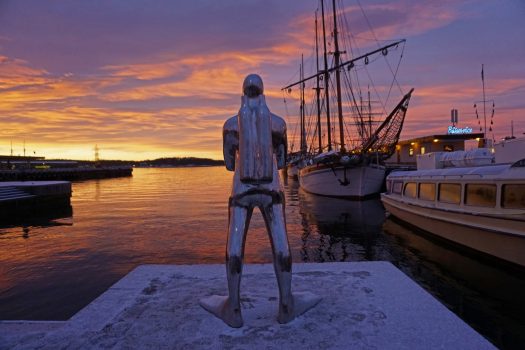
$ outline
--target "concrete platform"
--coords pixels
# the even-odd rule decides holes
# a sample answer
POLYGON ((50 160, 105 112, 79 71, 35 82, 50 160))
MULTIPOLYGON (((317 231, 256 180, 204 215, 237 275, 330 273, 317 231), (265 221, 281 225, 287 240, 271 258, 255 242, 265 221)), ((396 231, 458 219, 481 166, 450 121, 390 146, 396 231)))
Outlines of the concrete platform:
POLYGON ((294 264, 293 291, 311 291, 323 297, 321 303, 289 324, 281 325, 276 322, 278 292, 272 264, 245 266, 242 285, 244 327, 237 329, 230 328, 200 307, 197 300, 210 294, 226 294, 225 269, 223 265, 144 265, 138 267, 67 322, 46 322, 0 321, 0 348, 21 349, 274 349, 495 349, 492 345, 391 264, 386 262, 357 262, 351 263, 294 264))
POLYGON ((30 218, 53 215, 58 211, 62 211, 71 212, 70 201, 72 193, 71 182, 63 181, 11 181, 7 182, 0 182, 0 224, 24 221, 30 218))

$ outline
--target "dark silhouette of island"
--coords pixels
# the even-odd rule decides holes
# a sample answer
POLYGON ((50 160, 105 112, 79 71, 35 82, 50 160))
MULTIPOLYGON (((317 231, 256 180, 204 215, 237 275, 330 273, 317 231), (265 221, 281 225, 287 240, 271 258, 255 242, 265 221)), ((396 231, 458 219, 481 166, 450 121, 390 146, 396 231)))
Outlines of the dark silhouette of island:
POLYGON ((147 160, 140 162, 135 162, 133 166, 139 167, 143 166, 150 167, 185 167, 208 166, 224 166, 224 160, 215 160, 208 158, 184 157, 172 157, 170 158, 160 158, 153 160, 147 160))

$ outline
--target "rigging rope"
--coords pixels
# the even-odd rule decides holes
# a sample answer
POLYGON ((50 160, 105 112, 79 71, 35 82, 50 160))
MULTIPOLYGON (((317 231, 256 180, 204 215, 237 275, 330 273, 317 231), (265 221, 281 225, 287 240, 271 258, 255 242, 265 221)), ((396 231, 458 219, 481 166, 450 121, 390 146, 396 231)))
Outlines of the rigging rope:
MULTIPOLYGON (((362 12, 366 22, 378 46, 379 47, 380 47, 379 40, 378 40, 367 16, 360 1, 356 0, 361 11, 362 12)), ((396 78, 397 72, 397 68, 396 70, 396 74, 394 74, 394 73, 391 66, 389 62, 386 58, 386 56, 384 56, 387 64, 393 76, 393 82, 394 80, 399 89, 401 94, 403 94, 403 92, 399 83, 396 78)))

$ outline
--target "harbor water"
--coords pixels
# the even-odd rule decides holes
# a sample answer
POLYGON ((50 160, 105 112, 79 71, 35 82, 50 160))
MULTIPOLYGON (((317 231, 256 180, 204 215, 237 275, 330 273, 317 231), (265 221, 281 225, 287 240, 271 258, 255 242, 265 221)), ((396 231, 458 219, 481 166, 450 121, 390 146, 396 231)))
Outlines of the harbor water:
MULTIPOLYGON (((232 174, 221 167, 199 167, 195 168, 136 168, 132 177, 92 180, 73 183, 72 209, 46 217, 34 218, 15 224, 0 227, 0 320, 65 320, 89 303, 135 267, 142 264, 192 264, 223 263, 228 219, 227 208, 232 174)), ((414 228, 386 215, 380 200, 350 201, 311 195, 300 190, 297 181, 285 181, 287 229, 294 262, 389 261, 424 288, 475 329, 500 348, 525 348, 525 274, 470 254, 466 251, 435 240, 414 228)), ((260 213, 255 210, 246 244, 245 263, 272 262, 271 248, 260 213)))

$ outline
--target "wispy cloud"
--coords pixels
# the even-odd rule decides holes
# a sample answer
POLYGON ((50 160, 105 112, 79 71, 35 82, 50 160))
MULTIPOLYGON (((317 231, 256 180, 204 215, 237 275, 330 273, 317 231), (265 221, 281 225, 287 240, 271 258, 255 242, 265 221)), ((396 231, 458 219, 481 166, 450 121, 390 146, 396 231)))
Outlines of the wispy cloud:
MULTIPOLYGON (((383 4, 372 4, 363 8, 366 15, 366 20, 373 26, 376 37, 383 40, 395 38, 416 36, 438 28, 445 27, 455 20, 458 20, 465 15, 459 9, 463 2, 442 1, 438 2, 405 1, 391 2, 383 4)), ((356 7, 351 7, 350 10, 356 19, 355 22, 360 24, 356 27, 357 35, 365 34, 370 31, 368 24, 363 22, 363 17, 361 9, 356 7)))
POLYGON ((0 89, 6 89, 15 87, 30 86, 45 83, 47 79, 46 78, 48 74, 44 69, 37 69, 30 67, 26 61, 19 59, 11 59, 5 55, 0 55, 0 89))
POLYGON ((122 66, 118 65, 102 67, 113 76, 131 78, 148 81, 140 86, 128 88, 124 86, 120 89, 105 94, 102 98, 109 101, 142 100, 163 97, 199 97, 211 99, 227 99, 239 94, 242 81, 247 74, 264 66, 272 66, 287 65, 292 58, 296 59, 301 48, 293 44, 280 44, 272 47, 243 51, 232 51, 215 54, 193 55, 182 57, 173 57, 169 59, 152 59, 148 62, 122 66))

